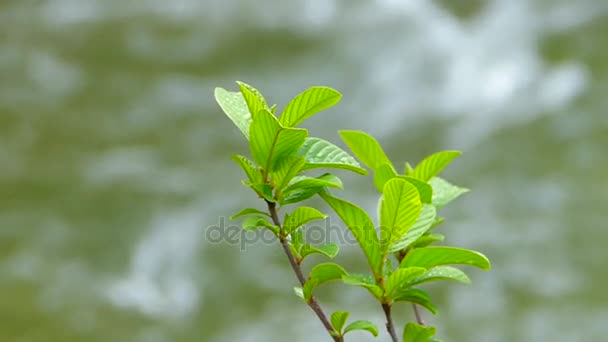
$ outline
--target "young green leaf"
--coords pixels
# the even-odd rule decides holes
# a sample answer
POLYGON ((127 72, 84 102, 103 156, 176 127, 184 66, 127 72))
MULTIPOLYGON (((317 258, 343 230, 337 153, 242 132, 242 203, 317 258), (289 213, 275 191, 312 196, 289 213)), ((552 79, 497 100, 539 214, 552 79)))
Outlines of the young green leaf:
POLYGON ((420 248, 428 246, 433 243, 439 241, 443 241, 445 238, 445 236, 441 234, 437 234, 425 233, 425 234, 418 238, 411 246, 413 248, 420 248))
POLYGON ((409 252, 402 261, 400 267, 408 267, 415 266, 429 268, 442 265, 458 264, 475 266, 486 271, 490 269, 490 262, 484 255, 478 252, 470 250, 452 247, 442 247, 428 247, 415 249, 409 252))
POLYGON ((469 191, 469 189, 456 186, 439 177, 433 177, 429 182, 433 189, 433 205, 437 207, 442 207, 460 196, 465 193, 469 191))
POLYGON ((243 220, 242 225, 243 229, 246 230, 253 231, 263 227, 267 228, 271 231, 276 235, 279 231, 279 227, 268 222, 265 217, 259 216, 251 216, 243 220))
POLYGON ((411 175, 413 177, 421 180, 427 182, 438 174, 455 158, 462 153, 458 151, 442 151, 429 156, 419 163, 414 170, 411 175))
POLYGON ((456 268, 448 266, 438 266, 430 269, 420 276, 410 280, 407 286, 414 286, 423 283, 428 282, 448 280, 453 281, 469 284, 470 280, 468 276, 462 271, 456 268))
POLYGON ((303 206, 296 209, 290 214, 285 214, 283 225, 283 231, 288 235, 295 231, 295 230, 309 222, 314 220, 318 220, 326 218, 326 215, 322 213, 316 209, 309 207, 303 206))
POLYGON ((374 170, 374 182, 378 191, 378 192, 382 193, 384 189, 384 185, 390 180, 399 176, 390 164, 381 164, 378 168, 374 170))
POLYGON ((304 232, 302 229, 298 229, 290 235, 291 240, 290 242, 290 246, 292 246, 296 253, 293 253, 298 255, 301 256, 301 254, 300 253, 303 247, 304 241, 304 232))
POLYGON ((420 195, 422 203, 431 204, 433 196, 433 188, 427 183, 415 178, 407 176, 400 176, 400 177, 416 187, 420 195))
POLYGON ((374 337, 378 337, 378 330, 376 326, 372 322, 364 320, 358 320, 349 324, 344 330, 344 334, 348 334, 346 333, 357 330, 362 330, 370 332, 374 337))
POLYGON ((335 330, 341 333, 344 326, 349 316, 348 312, 335 311, 337 312, 332 313, 331 318, 330 316, 330 321, 332 325, 335 330))
POLYGON ((284 193, 279 201, 280 205, 283 206, 290 204, 301 202, 309 198, 322 191, 324 189, 320 187, 316 187, 314 188, 305 188, 292 190, 284 193))
POLYGON ((426 268, 416 267, 409 267, 407 268, 401 268, 392 273, 386 280, 385 287, 385 293, 388 298, 392 298, 395 292, 399 289, 407 287, 410 282, 414 279, 422 275, 426 272, 426 268))
POLYGON ((281 190, 285 188, 289 183, 300 171, 306 162, 303 157, 291 156, 278 160, 275 170, 271 173, 271 177, 275 185, 275 189, 281 190))
POLYGON ((413 167, 407 162, 405 162, 405 166, 404 171, 405 176, 411 176, 414 171, 413 167))
POLYGON ((240 217, 246 216, 259 214, 260 215, 264 215, 270 217, 269 214, 263 211, 253 208, 247 208, 242 210, 236 214, 230 216, 230 219, 233 220, 240 217))
POLYGON ((326 245, 316 246, 312 246, 306 243, 301 249, 300 254, 302 259, 303 259, 312 254, 321 254, 326 256, 332 259, 336 257, 339 251, 339 246, 334 243, 324 244, 326 245))
POLYGON ((375 171, 383 164, 389 164, 392 168, 392 163, 386 155, 377 140, 366 133, 359 131, 351 131, 346 130, 338 132, 344 141, 358 158, 366 165, 370 168, 375 171))
POLYGON ((372 221, 368 215, 359 207, 349 202, 333 196, 327 191, 321 191, 320 195, 344 222, 357 240, 366 257, 374 275, 382 275, 382 259, 380 255, 379 243, 376 231, 372 221))
POLYGON ((254 118, 257 113, 262 110, 270 110, 262 94, 258 90, 251 86, 243 82, 237 81, 239 87, 247 106, 252 118, 254 118))
POLYGON ((340 280, 343 276, 347 274, 345 270, 340 266, 334 263, 323 263, 325 264, 320 264, 314 267, 311 271, 309 278, 303 286, 303 291, 304 297, 306 301, 310 301, 313 294, 314 288, 329 281, 340 280))
POLYGON ((254 162, 243 156, 239 155, 233 155, 232 158, 243 170, 251 183, 262 183, 262 175, 259 168, 254 162))
POLYGON ((408 302, 418 304, 423 307, 430 311, 431 313, 436 314, 437 310, 430 300, 429 295, 424 291, 419 289, 409 288, 404 288, 402 289, 398 289, 393 296, 393 300, 397 302, 408 302))
POLYGON ((403 337, 403 342, 431 342, 431 337, 435 335, 436 331, 435 327, 430 326, 428 327, 422 326, 412 322, 408 322, 405 327, 403 337))
POLYGON ((319 168, 328 168, 343 169, 355 172, 362 175, 367 174, 367 171, 361 167, 359 163, 349 154, 337 146, 325 140, 314 137, 307 138, 302 146, 297 153, 297 155, 305 158, 307 163, 302 170, 305 170, 319 168))
POLYGON ((306 119, 321 111, 330 107, 338 103, 341 97, 341 94, 335 90, 327 87, 311 87, 298 95, 290 101, 282 113, 279 118, 281 124, 286 127, 294 127, 306 119))
POLYGON ((248 140, 249 138, 249 131, 252 118, 247 106, 247 103, 240 92, 231 92, 217 86, 214 93, 216 101, 224 112, 241 131, 248 140))
POLYGON ((270 184, 260 183, 251 184, 246 182, 244 182, 244 184, 254 190, 259 196, 267 201, 272 202, 276 202, 276 200, 275 200, 272 192, 272 188, 270 184))
POLYGON ((399 178, 395 178, 388 181, 384 187, 383 196, 380 203, 380 217, 381 233, 382 237, 381 242, 381 254, 383 258, 388 251, 389 247, 402 238, 416 221, 422 209, 422 206, 418 192, 416 188, 405 180, 399 178))
POLYGON ((388 252, 395 252, 407 248, 411 244, 417 240, 425 233, 430 229, 432 225, 435 220, 436 214, 436 209, 431 205, 424 204, 421 211, 416 221, 407 232, 401 239, 390 246, 388 252))
POLYGON ((273 171, 279 160, 297 152, 304 142, 308 133, 305 129, 285 128, 281 127, 278 121, 271 113, 266 110, 261 110, 255 117, 250 127, 250 147, 252 156, 257 163, 262 166, 265 172, 273 171))
POLYGON ((295 176, 292 182, 284 191, 286 193, 299 189, 314 188, 320 188, 324 187, 333 188, 343 189, 343 185, 340 179, 336 176, 329 173, 327 173, 315 178, 304 176, 295 176))
POLYGON ((342 277, 344 284, 363 287, 369 291, 376 299, 381 300, 383 295, 383 291, 380 286, 379 287, 374 278, 370 276, 359 274, 347 274, 342 277))

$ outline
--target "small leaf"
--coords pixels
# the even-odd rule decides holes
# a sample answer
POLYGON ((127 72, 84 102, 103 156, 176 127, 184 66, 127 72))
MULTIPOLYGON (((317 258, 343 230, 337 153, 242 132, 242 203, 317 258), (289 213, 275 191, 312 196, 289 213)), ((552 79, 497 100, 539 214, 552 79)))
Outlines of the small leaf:
POLYGON ((364 320, 359 320, 353 322, 347 326, 344 330, 344 334, 348 334, 346 333, 357 330, 362 330, 370 332, 374 337, 378 337, 378 330, 376 326, 372 322, 364 320))
POLYGON ((415 178, 406 176, 400 176, 400 177, 416 187, 420 195, 422 203, 431 204, 433 196, 433 188, 427 183, 415 178))
POLYGON ((283 190, 289 183, 300 171, 306 162, 302 157, 293 156, 289 156, 278 161, 275 170, 271 173, 271 177, 275 185, 275 188, 279 191, 283 190))
POLYGON ((382 193, 385 185, 388 181, 399 176, 390 164, 381 164, 378 168, 374 170, 374 182, 378 191, 378 192, 382 193))
POLYGON ((468 192, 470 190, 468 189, 456 186, 439 177, 435 177, 428 182, 433 187, 433 198, 432 202, 437 208, 442 207, 457 198, 463 194, 468 192))
POLYGON ((254 118, 257 113, 262 110, 270 110, 262 94, 258 90, 251 86, 243 82, 237 81, 237 83, 240 89, 247 106, 252 118, 254 118))
POLYGON ((303 247, 304 239, 304 233, 302 229, 299 229, 294 232, 292 232, 290 236, 291 238, 291 245, 296 251, 298 255, 302 255, 300 253, 303 247))
POLYGON ((392 299, 397 302, 408 302, 418 304, 423 307, 430 311, 431 313, 436 314, 437 312, 435 306, 431 303, 429 295, 425 291, 418 289, 410 288, 406 288, 397 290, 392 299))
POLYGON ((445 218, 441 217, 437 217, 433 223, 431 227, 431 229, 433 229, 438 226, 445 222, 445 218))
POLYGON ((311 271, 309 278, 303 286, 303 291, 304 297, 306 301, 310 301, 313 294, 314 288, 320 285, 328 282, 342 279, 342 276, 347 274, 345 270, 340 266, 334 263, 323 263, 325 264, 320 264, 314 267, 311 271))
POLYGON ((252 118, 250 114, 245 100, 240 92, 230 92, 222 88, 216 88, 214 93, 216 101, 225 113, 241 131, 248 140, 249 138, 249 131, 252 118))
POLYGON ((337 146, 323 139, 312 137, 307 138, 302 146, 297 153, 297 155, 305 158, 307 162, 303 169, 304 170, 319 168, 328 168, 343 169, 355 172, 363 175, 367 174, 367 171, 361 167, 359 163, 349 154, 337 146))
POLYGON ((242 225, 243 229, 246 230, 253 231, 263 227, 267 228, 277 235, 279 231, 279 227, 268 222, 264 217, 260 216, 251 216, 243 220, 242 225))
POLYGON ((293 288, 295 295, 296 293, 296 296, 304 300, 305 300, 304 297, 303 291, 301 287, 295 287, 293 288))
POLYGON ((283 194, 281 199, 279 201, 280 205, 283 206, 290 204, 301 202, 313 196, 323 190, 320 186, 315 188, 310 188, 296 189, 283 194))
POLYGON ((250 184, 245 182, 244 184, 252 189, 262 198, 270 202, 276 202, 273 195, 272 190, 272 186, 269 184, 255 183, 257 184, 250 184))
POLYGON ((359 207, 349 202, 333 196, 328 191, 322 191, 319 194, 337 214, 347 226, 357 240, 359 244, 366 256, 369 264, 375 275, 382 275, 382 260, 380 254, 378 237, 372 221, 368 215, 359 207))
POLYGON ((233 155, 232 158, 243 170, 251 183, 262 183, 262 175, 258 167, 254 162, 243 156, 239 155, 233 155))
POLYGON ((458 151, 444 151, 433 154, 429 156, 419 163, 410 176, 421 180, 427 182, 438 174, 455 158, 462 153, 458 151))
POLYGON ((402 261, 400 267, 408 267, 415 266, 429 268, 442 265, 458 264, 475 266, 486 271, 490 269, 490 262, 484 255, 478 252, 470 250, 452 247, 442 247, 432 247, 418 248, 410 251, 402 261))
POLYGON ((233 220, 240 217, 258 214, 260 215, 264 215, 270 217, 269 214, 263 211, 253 208, 247 208, 242 210, 236 214, 230 216, 230 219, 233 220))
POLYGON ((414 171, 413 167, 407 162, 405 164, 405 168, 404 172, 405 176, 411 176, 411 175, 414 171))
POLYGON ((308 133, 305 129, 285 128, 281 127, 277 119, 271 113, 266 110, 261 110, 255 117, 250 127, 250 147, 252 156, 257 163, 262 166, 265 172, 273 171, 279 160, 297 152, 304 142, 308 133))
POLYGON ((339 246, 334 243, 324 244, 326 245, 317 246, 313 246, 306 244, 302 246, 301 253, 301 258, 303 259, 312 254, 321 254, 326 256, 332 259, 336 257, 339 251, 339 246))
POLYGON ((375 171, 383 164, 389 164, 392 168, 392 164, 384 152, 378 141, 366 133, 359 131, 351 131, 346 130, 338 132, 344 141, 358 158, 366 165, 370 168, 375 171))
POLYGON ((431 342, 431 337, 435 335, 436 331, 435 327, 431 326, 428 327, 422 326, 412 322, 408 322, 405 327, 403 337, 403 342, 431 342))
POLYGON ((349 316, 349 314, 350 313, 346 312, 337 311, 331 314, 330 320, 332 325, 335 330, 341 333, 344 326, 349 316))
POLYGON ((414 186, 402 179, 395 178, 388 181, 384 188, 383 195, 380 201, 380 217, 381 233, 382 237, 381 242, 381 254, 383 258, 388 251, 389 247, 402 238, 416 221, 421 212, 422 206, 418 192, 414 186))
POLYGON ((341 94, 335 90, 327 87, 311 87, 298 95, 290 101, 279 118, 281 124, 286 127, 294 127, 306 119, 321 111, 334 105, 340 101, 341 94))
POLYGON ((436 209, 432 205, 428 205, 424 204, 422 210, 416 221, 403 237, 398 241, 389 247, 389 252, 393 252, 401 250, 407 248, 411 244, 416 241, 425 233, 430 229, 432 225, 435 220, 436 214, 436 209))
POLYGON ((426 272, 426 268, 416 267, 410 267, 406 268, 401 268, 392 273, 387 279, 385 285, 385 293, 388 298, 392 298, 394 293, 399 289, 406 287, 408 287, 409 282, 418 277, 422 275, 426 272))
POLYGON ((365 275, 359 274, 347 274, 342 277, 344 284, 363 287, 369 291, 373 296, 379 300, 382 300, 383 292, 380 286, 379 287, 373 277, 365 275))
POLYGON ((327 173, 315 178, 304 176, 296 176, 288 187, 284 189, 284 192, 287 193, 300 189, 313 188, 320 188, 325 187, 343 189, 343 185, 340 179, 336 176, 329 173, 327 173))
POLYGON ((316 209, 309 207, 303 206, 296 209, 290 214, 286 214, 284 220, 283 225, 283 229, 286 234, 290 234, 297 229, 302 226, 309 222, 314 220, 318 220, 326 218, 327 216, 316 209))
POLYGON ((412 286, 427 282, 440 281, 447 280, 459 282, 468 284, 470 281, 469 277, 462 271, 456 268, 448 266, 438 266, 430 269, 420 276, 410 280, 408 286, 412 286))
POLYGON ((411 246, 413 248, 420 248, 425 247, 435 242, 439 241, 443 241, 445 238, 445 236, 441 234, 436 234, 426 233, 415 241, 411 246))

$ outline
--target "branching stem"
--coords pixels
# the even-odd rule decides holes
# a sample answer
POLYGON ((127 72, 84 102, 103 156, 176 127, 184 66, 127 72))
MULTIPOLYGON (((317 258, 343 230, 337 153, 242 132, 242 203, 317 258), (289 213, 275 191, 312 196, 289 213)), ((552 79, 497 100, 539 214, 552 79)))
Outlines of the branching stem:
MULTIPOLYGON (((335 342, 344 342, 343 336, 334 336, 334 330, 326 315, 314 296, 313 295, 307 304, 317 316, 327 331, 335 342)), ((280 234, 279 238, 281 245, 298 280, 302 287, 306 281, 306 279, 303 274, 301 267, 294 256, 290 248, 286 237, 280 234)), ((280 228, 281 234, 282 232, 281 223, 276 210, 276 204, 272 202, 266 201, 270 215, 274 224, 280 228)))

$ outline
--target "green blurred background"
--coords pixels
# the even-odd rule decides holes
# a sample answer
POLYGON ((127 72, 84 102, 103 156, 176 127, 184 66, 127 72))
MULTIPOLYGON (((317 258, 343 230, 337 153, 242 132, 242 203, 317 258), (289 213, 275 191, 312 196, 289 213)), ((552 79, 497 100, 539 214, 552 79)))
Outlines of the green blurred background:
MULTIPOLYGON (((364 129, 379 138, 393 159, 414 162, 439 149, 462 149, 465 153, 444 174, 447 179, 474 190, 445 210, 447 243, 483 251, 493 260, 492 272, 471 271, 473 286, 449 284, 430 287, 441 314, 426 318, 439 325, 439 336, 449 342, 574 341, 604 341, 608 335, 607 211, 608 187, 608 2, 599 0, 375 0, 317 0, 295 1, 251 0, 5 0, 0 3, 0 342, 129 341, 328 341, 314 315, 291 293, 295 280, 279 248, 255 244, 243 251, 236 245, 211 243, 205 239, 206 229, 239 208, 257 203, 255 197, 239 183, 242 174, 229 158, 232 153, 248 153, 245 140, 212 100, 214 86, 236 89, 234 80, 242 80, 260 88, 271 102, 281 105, 310 85, 329 85, 343 92, 343 103, 307 122, 314 135, 338 142, 337 129, 364 129)), ((382 326, 381 312, 365 291, 336 285, 322 289, 321 298, 328 310, 353 310, 352 319, 370 318, 382 326)), ((376 195, 369 178, 341 173, 349 190, 341 194, 374 212, 376 195)), ((356 247, 344 246, 338 260, 356 269, 362 255, 356 247)), ((398 322, 412 318, 409 306, 397 310, 398 322)), ((355 333, 349 341, 370 341, 365 333, 355 333)))

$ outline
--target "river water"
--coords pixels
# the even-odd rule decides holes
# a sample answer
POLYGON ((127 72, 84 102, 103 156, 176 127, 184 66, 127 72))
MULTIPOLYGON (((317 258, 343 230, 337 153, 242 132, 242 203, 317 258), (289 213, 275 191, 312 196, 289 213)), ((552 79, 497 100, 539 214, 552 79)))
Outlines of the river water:
MULTIPOLYGON (((295 280, 277 246, 210 243, 205 232, 241 207, 260 204, 239 182, 241 174, 228 156, 248 153, 246 143, 213 101, 213 87, 235 88, 234 80, 243 80, 260 88, 272 102, 283 104, 308 85, 330 85, 345 94, 342 103, 305 124, 316 135, 338 142, 337 129, 364 129, 379 137, 392 159, 414 162, 439 149, 460 149, 466 153, 444 173, 447 179, 474 189, 442 214, 449 219, 443 228, 450 244, 480 250, 493 260, 492 272, 470 270, 473 285, 448 284, 429 287, 441 314, 426 319, 437 324, 443 340, 468 342, 557 341, 604 341, 608 335, 607 213, 608 195, 608 2, 596 0, 349 1, 313 0, 296 2, 265 0, 142 0, 135 2, 116 0, 12 0, 0 2, 0 342, 126 341, 328 341, 311 312, 292 295, 295 280)), ((350 310, 352 319, 369 318, 382 326, 381 312, 365 291, 336 285, 321 289, 320 296, 328 310, 350 310)), ((341 194, 374 212, 376 196, 370 178, 340 173, 349 190, 341 194)), ((339 260, 355 270, 361 267, 361 252, 345 244, 339 260)), ((413 317, 406 305, 395 312, 400 323, 413 317)), ((370 341, 365 333, 353 333, 351 341, 370 341)))

